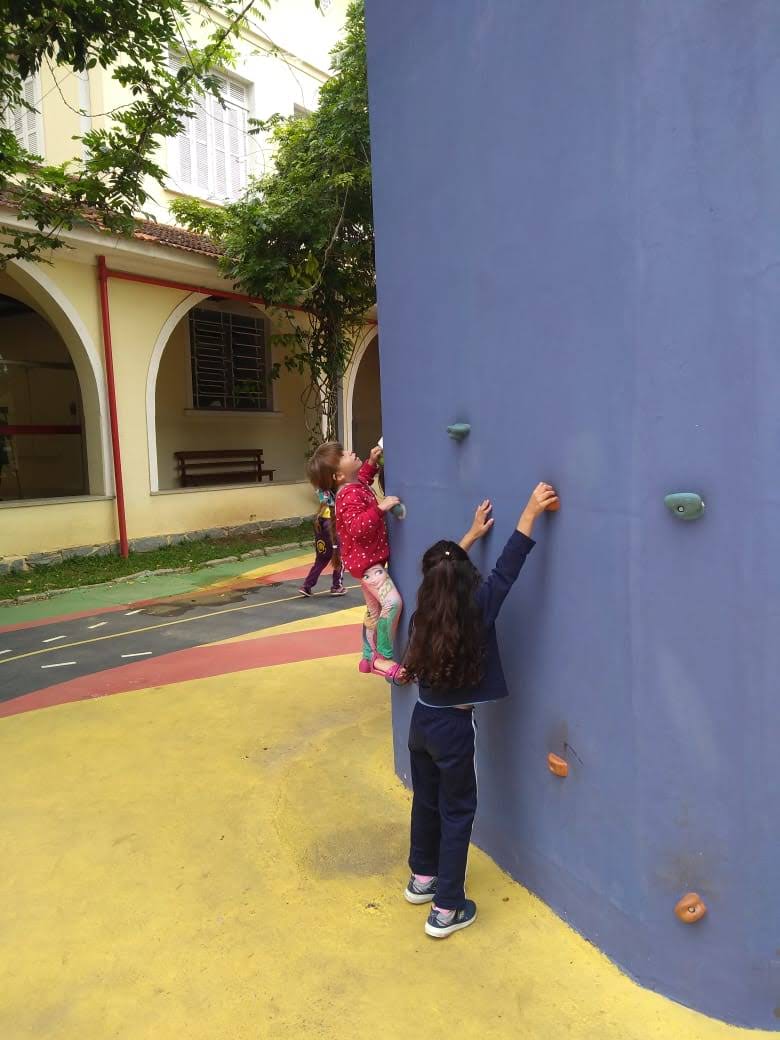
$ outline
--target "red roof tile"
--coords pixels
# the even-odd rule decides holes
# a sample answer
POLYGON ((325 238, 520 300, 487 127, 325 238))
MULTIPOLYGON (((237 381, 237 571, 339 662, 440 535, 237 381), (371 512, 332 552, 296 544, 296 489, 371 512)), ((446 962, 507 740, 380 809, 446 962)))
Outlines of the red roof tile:
POLYGON ((220 245, 208 236, 188 231, 177 227, 149 221, 138 221, 136 230, 133 235, 134 239, 153 242, 157 244, 217 258, 223 252, 220 245))
MULTIPOLYGON (((132 237, 137 240, 151 242, 155 244, 215 258, 219 257, 222 252, 221 246, 208 236, 185 230, 181 228, 152 221, 138 220, 132 237)), ((94 229, 99 230, 100 218, 94 211, 85 211, 85 220, 94 229)), ((12 195, 0 193, 0 207, 13 210, 15 206, 12 195)))

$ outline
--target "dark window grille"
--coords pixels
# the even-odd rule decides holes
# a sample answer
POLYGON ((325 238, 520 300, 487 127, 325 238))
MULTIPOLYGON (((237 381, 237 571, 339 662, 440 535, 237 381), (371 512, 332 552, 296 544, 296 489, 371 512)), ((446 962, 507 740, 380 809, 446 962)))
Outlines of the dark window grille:
POLYGON ((193 389, 193 404, 196 409, 248 410, 261 411, 271 409, 269 371, 264 321, 238 314, 196 308, 190 312, 190 343, 193 389))

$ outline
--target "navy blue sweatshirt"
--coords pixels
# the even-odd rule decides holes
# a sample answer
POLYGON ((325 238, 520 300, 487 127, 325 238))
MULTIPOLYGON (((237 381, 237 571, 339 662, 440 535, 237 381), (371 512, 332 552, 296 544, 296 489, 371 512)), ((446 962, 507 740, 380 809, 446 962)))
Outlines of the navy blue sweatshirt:
POLYGON ((478 687, 465 689, 434 688, 420 684, 419 689, 419 700, 425 705, 433 707, 448 707, 492 701, 509 696, 499 653, 495 624, 503 602, 517 578, 529 553, 535 544, 534 540, 516 530, 508 540, 491 574, 481 584, 475 594, 483 615, 486 642, 483 679, 478 687))

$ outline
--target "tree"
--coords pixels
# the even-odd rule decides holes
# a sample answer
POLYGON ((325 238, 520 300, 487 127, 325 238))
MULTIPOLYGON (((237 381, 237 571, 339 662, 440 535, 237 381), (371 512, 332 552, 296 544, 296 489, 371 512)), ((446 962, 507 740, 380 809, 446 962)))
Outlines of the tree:
POLYGON ((375 273, 368 108, 363 0, 353 0, 348 9, 344 38, 332 52, 332 77, 322 86, 318 110, 301 118, 280 118, 256 124, 255 131, 270 130, 275 151, 275 171, 253 182, 242 199, 222 210, 210 209, 192 200, 179 200, 173 205, 177 218, 192 229, 212 235, 223 244, 222 270, 242 291, 261 297, 287 315, 290 331, 275 338, 285 346, 284 366, 308 376, 304 401, 311 440, 330 438, 336 437, 338 389, 368 308, 375 302, 375 273), (288 308, 302 303, 310 312, 306 320, 296 322, 288 308))
POLYGON ((203 23, 211 26, 206 45, 197 49, 188 38, 192 9, 185 0, 43 0, 0 0, 3 29, 0 38, 0 192, 13 203, 19 217, 34 224, 35 230, 21 230, 0 224, 0 268, 10 259, 41 260, 63 244, 60 233, 83 221, 123 234, 132 233, 134 216, 142 210, 149 197, 143 185, 148 177, 160 184, 166 175, 154 158, 161 139, 176 135, 202 92, 218 93, 218 82, 211 72, 216 65, 231 62, 230 38, 238 33, 251 8, 269 5, 270 0, 216 0, 203 10, 203 23), (130 102, 112 113, 109 126, 91 130, 82 137, 85 157, 54 167, 22 147, 8 121, 34 107, 25 96, 25 80, 47 64, 54 75, 83 72, 98 65, 111 68, 114 78, 129 91, 130 102), (184 52, 188 61, 175 73, 167 61, 171 48, 184 52))

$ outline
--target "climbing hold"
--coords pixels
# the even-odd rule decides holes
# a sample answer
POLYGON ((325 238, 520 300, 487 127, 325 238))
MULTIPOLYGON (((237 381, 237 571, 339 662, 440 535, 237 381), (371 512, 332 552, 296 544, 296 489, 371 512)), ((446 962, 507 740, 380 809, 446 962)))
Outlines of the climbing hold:
POLYGON ((391 511, 396 518, 400 520, 404 520, 407 514, 405 505, 403 503, 399 503, 392 507, 391 511))
POLYGON ((707 912, 707 908, 700 896, 696 893, 687 893, 678 902, 675 907, 675 913, 679 920, 686 924, 690 924, 695 923, 705 916, 707 912))
POLYGON ((561 777, 566 777, 568 774, 568 764, 566 760, 553 753, 549 753, 547 760, 549 770, 554 774, 561 777))
POLYGON ((706 506, 700 495, 690 492, 669 493, 664 500, 665 506, 679 519, 688 521, 697 519, 703 515, 706 506))
POLYGON ((464 423, 457 423, 452 425, 448 426, 447 431, 448 435, 453 439, 457 441, 462 441, 467 437, 471 430, 470 424, 464 423))

